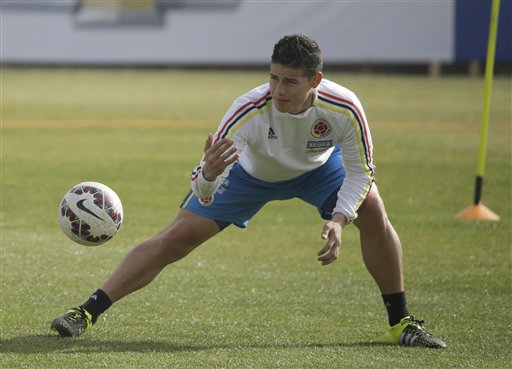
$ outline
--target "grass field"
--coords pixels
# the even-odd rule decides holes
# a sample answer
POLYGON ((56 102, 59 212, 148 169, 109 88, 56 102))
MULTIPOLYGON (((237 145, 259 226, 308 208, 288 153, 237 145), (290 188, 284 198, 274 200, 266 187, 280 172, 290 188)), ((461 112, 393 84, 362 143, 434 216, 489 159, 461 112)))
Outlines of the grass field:
POLYGON ((379 292, 363 265, 355 227, 347 228, 340 260, 328 267, 318 266, 315 253, 323 246, 319 236, 322 224, 314 209, 297 200, 272 203, 253 219, 248 230, 230 228, 179 262, 167 268, 151 285, 114 305, 90 331, 76 339, 59 339, 48 330, 51 320, 69 307, 82 303, 107 277, 128 249, 163 228, 173 218, 188 187, 188 176, 200 157, 206 135, 214 130, 232 99, 267 79, 266 72, 255 72, 3 69, 2 73, 1 182, 1 368, 511 368, 511 227, 511 79, 503 76, 494 80, 483 202, 502 217, 499 222, 456 221, 453 215, 472 203, 484 79, 460 77, 429 78, 398 76, 330 74, 326 76, 354 90, 362 100, 372 129, 379 186, 391 219, 401 237, 404 249, 406 286, 411 311, 448 344, 447 350, 408 349, 383 345, 380 340, 387 323, 379 292), (89 248, 71 243, 62 233, 57 222, 57 208, 62 195, 73 184, 88 180, 103 182, 113 188, 123 200, 126 220, 120 233, 104 247, 89 248))

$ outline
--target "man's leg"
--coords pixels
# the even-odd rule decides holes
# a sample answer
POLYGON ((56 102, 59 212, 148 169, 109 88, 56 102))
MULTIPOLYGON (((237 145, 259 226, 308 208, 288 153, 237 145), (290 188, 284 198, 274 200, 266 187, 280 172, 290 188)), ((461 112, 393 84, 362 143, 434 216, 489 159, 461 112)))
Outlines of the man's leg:
POLYGON ((436 348, 445 348, 446 344, 426 331, 423 326, 423 321, 419 321, 410 316, 406 304, 402 260, 402 249, 399 237, 388 219, 383 202, 378 192, 375 183, 358 211, 358 217, 354 222, 360 231, 360 236, 363 259, 368 270, 376 282, 381 292, 388 314, 388 318, 390 327, 386 333, 385 341, 391 343, 397 343, 404 346, 420 346, 436 348))
POLYGON ((358 211, 358 217, 354 222, 360 231, 360 237, 363 259, 368 270, 376 282, 381 292, 388 314, 390 327, 396 324, 403 318, 409 315, 406 304, 404 285, 402 261, 402 251, 400 239, 388 219, 383 202, 378 192, 375 183, 358 211))
POLYGON ((377 186, 374 184, 371 190, 358 210, 358 217, 354 222, 360 232, 360 237, 363 259, 368 270, 376 282, 382 294, 390 294, 404 291, 404 286, 402 260, 402 249, 399 237, 388 219, 383 202, 378 192, 377 186))
POLYGON ((117 268, 101 288, 109 297, 112 302, 116 302, 123 297, 145 286, 153 280, 165 266, 179 260, 187 255, 198 246, 218 233, 219 229, 215 222, 185 210, 181 209, 174 221, 156 236, 143 242, 131 250, 121 262, 117 268))
POLYGON ((55 319, 52 323, 51 328, 58 331, 61 336, 76 336, 81 334, 94 323, 100 314, 121 298, 149 284, 162 270, 165 266, 179 260, 187 255, 198 246, 220 232, 219 228, 214 221, 190 212, 182 208, 174 221, 156 236, 141 243, 131 250, 121 262, 101 288, 94 293, 86 302, 79 307, 71 309, 63 315, 55 319))

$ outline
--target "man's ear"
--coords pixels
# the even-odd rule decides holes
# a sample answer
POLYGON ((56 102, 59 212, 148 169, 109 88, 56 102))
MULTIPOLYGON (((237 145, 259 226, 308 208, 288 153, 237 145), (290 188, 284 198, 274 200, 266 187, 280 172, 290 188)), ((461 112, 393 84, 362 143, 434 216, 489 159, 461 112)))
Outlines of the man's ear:
POLYGON ((312 87, 315 88, 319 85, 323 77, 323 76, 322 72, 316 72, 311 81, 312 87))

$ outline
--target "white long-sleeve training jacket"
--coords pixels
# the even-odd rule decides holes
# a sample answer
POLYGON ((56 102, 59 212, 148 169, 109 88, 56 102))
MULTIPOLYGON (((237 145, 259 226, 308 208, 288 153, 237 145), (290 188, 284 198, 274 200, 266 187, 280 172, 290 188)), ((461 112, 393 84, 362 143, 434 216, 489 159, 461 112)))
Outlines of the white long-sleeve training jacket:
MULTIPOLYGON (((233 139, 240 155, 238 162, 247 173, 260 180, 274 182, 291 179, 313 170, 325 163, 338 143, 341 149, 346 176, 338 194, 338 198, 334 211, 344 214, 350 223, 357 217, 357 210, 369 191, 374 178, 374 167, 372 157, 372 143, 369 129, 361 103, 353 92, 324 78, 315 90, 315 97, 313 105, 303 113, 295 115, 280 112, 274 107, 268 83, 262 85, 237 98, 223 118, 213 138, 215 143, 225 137, 233 139)), ((203 198, 213 195, 231 170, 232 164, 214 182, 207 181, 203 176, 202 170, 205 156, 193 172, 191 178, 191 187, 196 197, 203 198)))

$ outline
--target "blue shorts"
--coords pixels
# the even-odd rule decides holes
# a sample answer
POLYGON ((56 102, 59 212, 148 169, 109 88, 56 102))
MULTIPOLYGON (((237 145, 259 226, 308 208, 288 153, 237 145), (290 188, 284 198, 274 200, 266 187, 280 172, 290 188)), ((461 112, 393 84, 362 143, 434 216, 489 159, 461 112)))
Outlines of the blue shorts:
POLYGON ((337 194, 343 182, 345 175, 341 153, 337 146, 325 164, 314 170, 289 180, 276 182, 268 182, 257 179, 248 174, 239 164, 235 163, 226 179, 211 198, 199 199, 190 191, 185 198, 180 207, 199 215, 214 220, 222 230, 229 225, 234 224, 239 227, 246 228, 250 219, 267 203, 274 200, 285 200, 295 198, 301 199, 317 207, 322 219, 330 220, 337 200, 337 194))

